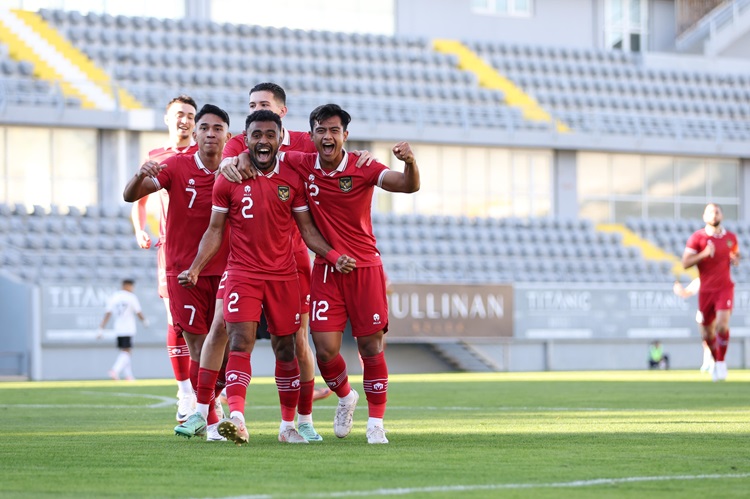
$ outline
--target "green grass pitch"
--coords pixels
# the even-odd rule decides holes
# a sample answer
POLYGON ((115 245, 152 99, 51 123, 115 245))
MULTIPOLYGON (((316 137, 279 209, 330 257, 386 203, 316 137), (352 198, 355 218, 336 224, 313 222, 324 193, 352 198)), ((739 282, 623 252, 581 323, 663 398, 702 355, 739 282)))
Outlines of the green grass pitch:
MULTIPOLYGON (((352 433, 345 439, 336 439, 332 430, 335 397, 315 402, 315 426, 325 439, 321 444, 287 445, 277 442, 279 417, 278 399, 272 378, 253 378, 249 392, 247 413, 251 444, 239 448, 232 443, 182 439, 173 435, 176 385, 170 381, 0 383, 0 477, 0 498, 118 497, 273 498, 418 497, 442 498, 527 497, 554 498, 647 497, 747 497, 750 492, 750 371, 730 370, 728 382, 712 383, 706 374, 683 371, 391 375, 386 423, 390 445, 369 446, 364 435, 367 416, 365 397, 361 398, 352 433)), ((352 377, 353 386, 361 392, 361 377, 352 377)))

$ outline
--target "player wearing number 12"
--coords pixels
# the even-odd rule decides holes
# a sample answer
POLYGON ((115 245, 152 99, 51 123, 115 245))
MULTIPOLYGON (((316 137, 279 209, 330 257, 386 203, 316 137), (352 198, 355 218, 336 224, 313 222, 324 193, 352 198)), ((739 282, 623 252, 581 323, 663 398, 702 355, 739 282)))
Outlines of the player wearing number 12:
POLYGON ((404 173, 393 171, 384 165, 375 162, 361 169, 354 166, 357 157, 343 149, 348 134, 347 127, 351 120, 350 115, 336 104, 328 104, 314 109, 310 116, 311 134, 318 154, 284 153, 284 158, 305 180, 313 218, 321 233, 334 246, 357 260, 357 269, 349 274, 341 274, 325 259, 318 256, 315 261, 311 281, 311 329, 321 376, 340 399, 334 419, 334 434, 342 439, 351 431, 353 415, 359 396, 349 385, 346 364, 340 353, 343 331, 349 319, 363 364, 363 385, 368 404, 369 417, 366 435, 369 444, 388 444, 383 425, 388 383, 388 372, 383 348, 384 336, 388 328, 388 311, 386 299, 386 280, 373 231, 371 218, 372 198, 375 186, 391 192, 413 193, 419 189, 420 181, 416 160, 408 143, 400 142, 393 147, 394 156, 405 163, 404 173))
MULTIPOLYGON (((227 324, 230 351, 226 369, 227 393, 231 416, 219 422, 219 433, 238 444, 246 443, 249 437, 244 414, 247 388, 251 378, 251 357, 261 310, 265 313, 276 359, 275 377, 279 395, 282 416, 278 440, 289 443, 309 443, 298 433, 294 423, 300 388, 300 369, 295 353, 295 335, 300 326, 300 291, 295 260, 290 239, 295 221, 306 244, 344 274, 356 266, 352 259, 335 251, 321 236, 310 215, 302 179, 277 156, 282 127, 280 118, 274 112, 263 110, 252 113, 246 120, 246 139, 251 161, 261 175, 235 184, 220 176, 214 188, 211 222, 202 239, 195 260, 179 277, 180 284, 188 288, 200 283, 199 274, 220 247, 226 223, 230 228, 230 252, 227 264, 224 299, 224 317, 227 324)), ((195 414, 175 432, 202 426, 201 415, 195 414)), ((201 379, 210 372, 201 367, 201 379)), ((205 379, 207 386, 213 386, 214 379, 205 379)))

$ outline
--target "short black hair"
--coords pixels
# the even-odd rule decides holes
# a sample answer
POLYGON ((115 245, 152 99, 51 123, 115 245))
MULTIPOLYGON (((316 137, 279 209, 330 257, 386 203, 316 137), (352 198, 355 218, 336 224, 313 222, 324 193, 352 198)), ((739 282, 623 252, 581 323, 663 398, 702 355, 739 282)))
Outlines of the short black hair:
POLYGON ((351 117, 349 113, 344 110, 337 104, 330 103, 319 106, 312 111, 309 118, 310 128, 311 132, 314 128, 316 122, 321 122, 333 117, 336 116, 340 117, 344 132, 346 131, 348 125, 351 121, 351 117))
POLYGON ((279 85, 275 83, 269 82, 264 82, 256 85, 250 90, 249 94, 260 91, 266 91, 271 92, 276 100, 285 106, 286 104, 286 94, 283 88, 279 85))
POLYGON ((229 127, 230 121, 228 113, 222 109, 215 105, 211 104, 205 104, 200 110, 195 117, 195 122, 198 123, 202 117, 208 114, 214 115, 222 119, 229 127))
POLYGON ((122 284, 123 286, 128 285, 134 285, 135 283, 134 279, 130 278, 127 278, 122 280, 122 284))
POLYGON ((190 105, 197 110, 197 104, 193 98, 185 94, 181 94, 169 101, 165 109, 167 112, 173 103, 178 102, 190 105))
POLYGON ((282 122, 280 117, 275 113, 267 109, 255 111, 247 116, 245 123, 245 128, 246 132, 251 123, 256 122, 274 122, 278 126, 279 132, 282 128, 282 122))

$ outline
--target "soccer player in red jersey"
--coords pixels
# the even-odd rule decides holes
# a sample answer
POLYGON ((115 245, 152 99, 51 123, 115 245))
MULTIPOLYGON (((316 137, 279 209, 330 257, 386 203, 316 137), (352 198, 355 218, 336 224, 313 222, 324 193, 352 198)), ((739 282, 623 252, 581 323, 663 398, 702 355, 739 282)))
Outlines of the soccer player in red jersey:
MULTIPOLYGON (((305 187, 300 177, 277 156, 282 128, 280 117, 272 111, 262 110, 251 113, 246 122, 246 143, 253 164, 260 175, 237 184, 220 177, 214 189, 211 223, 201 242, 199 251, 190 268, 179 276, 180 283, 188 287, 198 284, 200 272, 220 247, 226 222, 230 227, 231 249, 228 260, 224 299, 224 313, 230 345, 226 374, 230 417, 219 422, 219 432, 239 445, 248 441, 244 412, 247 387, 251 378, 250 358, 262 309, 266 315, 276 360, 276 381, 280 399, 282 418, 278 440, 290 443, 309 443, 293 426, 300 388, 300 370, 295 354, 295 337, 300 325, 300 293, 296 264, 289 238, 296 222, 306 243, 318 254, 327 255, 327 261, 340 272, 346 273, 354 268, 356 262, 345 255, 338 254, 322 237, 312 221, 305 196, 305 187)), ((175 428, 176 433, 190 437, 201 432, 205 425, 205 405, 183 424, 175 428)), ((206 387, 206 398, 219 373, 201 366, 199 400, 203 399, 201 391, 206 387)))
POLYGON ((214 183, 223 148, 230 135, 228 131, 229 118, 226 112, 216 106, 207 104, 196 114, 196 128, 194 133, 199 149, 194 155, 178 155, 167 159, 160 165, 144 164, 136 175, 125 187, 124 196, 125 201, 134 201, 161 189, 167 190, 171 198, 165 233, 166 271, 171 313, 176 331, 185 337, 190 354, 190 378, 193 388, 197 388, 197 381, 201 349, 214 315, 215 298, 228 253, 228 240, 224 242, 220 250, 203 270, 200 285, 188 290, 178 284, 177 275, 192 262, 198 250, 201 235, 208 226, 211 215, 211 198, 214 183))
POLYGON ((707 224, 704 228, 693 233, 688 240, 682 258, 682 263, 685 269, 697 265, 700 278, 700 289, 698 293, 699 309, 706 341, 711 349, 715 362, 712 374, 714 382, 725 380, 727 376, 725 357, 729 341, 729 322, 733 306, 734 286, 730 273, 730 265, 738 265, 740 257, 737 237, 722 226, 723 214, 721 208, 716 203, 709 203, 704 210, 703 221, 707 224))
MULTIPOLYGON (((189 379, 189 352, 183 337, 175 332, 170 312, 166 281, 166 265, 164 252, 165 230, 169 199, 166 189, 158 192, 160 207, 159 234, 157 245, 158 294, 164 301, 168 320, 166 344, 175 379, 178 385, 178 407, 175 419, 181 422, 187 419, 195 403, 195 397, 189 379)), ((178 95, 167 104, 164 120, 169 132, 169 142, 164 146, 150 151, 147 161, 157 165, 166 159, 177 154, 194 154, 199 148, 193 140, 193 133, 197 108, 195 101, 187 95, 178 95)), ((142 249, 151 248, 152 241, 145 229, 147 218, 146 206, 148 195, 134 203, 131 215, 137 242, 142 249)))

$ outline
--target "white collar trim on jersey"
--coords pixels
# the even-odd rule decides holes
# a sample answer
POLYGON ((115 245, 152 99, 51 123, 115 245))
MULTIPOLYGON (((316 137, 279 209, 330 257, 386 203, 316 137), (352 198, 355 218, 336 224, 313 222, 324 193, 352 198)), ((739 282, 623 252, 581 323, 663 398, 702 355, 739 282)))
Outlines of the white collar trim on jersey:
POLYGON ((280 162, 279 155, 277 155, 274 169, 269 173, 267 174, 264 173, 260 170, 256 168, 260 174, 265 176, 268 178, 270 178, 275 175, 279 173, 280 169, 280 162))
POLYGON ((205 166, 202 162, 199 155, 199 151, 196 151, 194 155, 195 161, 198 168, 204 172, 204 173, 213 175, 215 173, 213 172, 212 172, 207 168, 205 166))
POLYGON ((704 227, 704 231, 706 231, 706 234, 710 237, 722 238, 727 232, 726 228, 722 226, 720 226, 718 231, 714 232, 714 234, 709 235, 705 229, 704 227))
POLYGON ((289 146, 290 144, 290 137, 288 132, 283 126, 282 128, 282 135, 281 146, 289 146))
POLYGON ((342 148, 343 154, 344 152, 343 158, 341 162, 336 169, 330 172, 325 172, 322 168, 320 164, 319 153, 316 157, 315 169, 321 170, 325 175, 332 176, 337 172, 342 172, 346 169, 348 161, 348 154, 346 150, 342 148))

